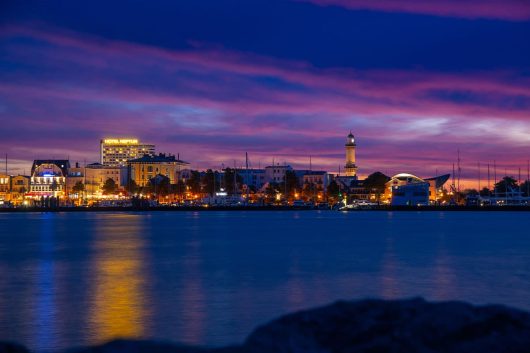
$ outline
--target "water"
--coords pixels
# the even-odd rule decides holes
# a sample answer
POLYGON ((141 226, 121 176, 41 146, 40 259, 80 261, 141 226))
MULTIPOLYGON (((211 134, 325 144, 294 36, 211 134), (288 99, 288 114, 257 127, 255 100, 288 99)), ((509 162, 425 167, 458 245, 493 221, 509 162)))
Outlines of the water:
POLYGON ((464 300, 476 303, 500 303, 530 310, 530 218, 528 213, 434 212, 237 212, 52 213, 0 214, 0 339, 16 340, 41 353, 79 345, 99 343, 115 337, 143 337, 214 346, 240 342, 257 326, 285 313, 329 303, 339 299, 356 299, 368 297, 391 298, 422 296, 432 300, 464 300))

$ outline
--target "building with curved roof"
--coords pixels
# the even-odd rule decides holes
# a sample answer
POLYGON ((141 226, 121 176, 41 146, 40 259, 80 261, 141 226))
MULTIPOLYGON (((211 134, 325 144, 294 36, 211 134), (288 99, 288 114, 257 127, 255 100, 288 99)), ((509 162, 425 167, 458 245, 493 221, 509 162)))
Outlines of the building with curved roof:
POLYGON ((386 183, 385 198, 393 205, 427 205, 431 203, 437 203, 442 195, 443 186, 450 179, 450 174, 424 179, 409 173, 402 173, 395 175, 386 183))

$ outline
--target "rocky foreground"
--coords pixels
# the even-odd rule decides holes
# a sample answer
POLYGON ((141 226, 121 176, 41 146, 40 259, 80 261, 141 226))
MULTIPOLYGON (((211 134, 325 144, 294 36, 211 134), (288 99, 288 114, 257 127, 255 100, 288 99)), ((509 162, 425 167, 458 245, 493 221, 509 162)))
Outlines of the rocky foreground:
MULTIPOLYGON (((349 302, 338 302, 328 306, 287 315, 258 328, 240 346, 211 349, 188 347, 167 343, 148 341, 118 340, 99 346, 71 350, 67 353, 270 353, 439 353, 459 353, 463 352, 478 353, 509 353, 530 352, 530 313, 520 311, 502 306, 486 306, 478 307, 459 302, 429 303, 421 299, 394 301, 368 300, 349 302)), ((24 347, 0 343, 0 353, 17 353, 28 352, 24 347)))

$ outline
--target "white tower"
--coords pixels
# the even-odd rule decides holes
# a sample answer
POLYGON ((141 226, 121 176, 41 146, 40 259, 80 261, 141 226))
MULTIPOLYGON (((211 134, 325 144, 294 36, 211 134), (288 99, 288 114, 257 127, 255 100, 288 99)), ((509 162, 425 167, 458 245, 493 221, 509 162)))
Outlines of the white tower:
POLYGON ((345 146, 346 152, 346 163, 345 168, 346 176, 351 177, 356 177, 357 173, 357 167, 355 163, 356 161, 355 153, 356 147, 354 135, 353 135, 350 130, 349 136, 348 134, 347 139, 345 146))

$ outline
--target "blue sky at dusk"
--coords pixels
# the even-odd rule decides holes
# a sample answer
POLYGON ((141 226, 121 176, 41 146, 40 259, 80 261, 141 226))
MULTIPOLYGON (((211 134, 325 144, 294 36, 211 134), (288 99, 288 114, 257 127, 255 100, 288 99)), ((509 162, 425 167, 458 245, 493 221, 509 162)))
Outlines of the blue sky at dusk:
POLYGON ((530 2, 525 0, 419 1, 324 0, 132 1, 49 1, 6 1, 0 7, 0 152, 9 154, 13 173, 28 171, 32 159, 70 156, 71 161, 97 161, 99 139, 106 136, 133 137, 157 144, 157 151, 174 153, 191 162, 194 168, 220 167, 222 163, 242 165, 247 151, 255 167, 275 161, 305 168, 311 154, 314 167, 335 171, 343 162, 343 143, 350 128, 358 139, 358 162, 362 176, 378 169, 389 174, 405 171, 428 177, 436 172, 449 172, 460 148, 467 178, 473 177, 476 163, 498 163, 512 174, 530 158, 530 2))

